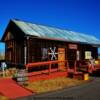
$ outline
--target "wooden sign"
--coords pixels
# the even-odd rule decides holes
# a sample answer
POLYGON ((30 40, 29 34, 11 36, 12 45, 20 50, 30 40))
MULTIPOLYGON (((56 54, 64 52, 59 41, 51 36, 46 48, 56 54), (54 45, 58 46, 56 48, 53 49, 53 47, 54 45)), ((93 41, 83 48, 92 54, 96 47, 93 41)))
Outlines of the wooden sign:
POLYGON ((77 45, 75 44, 69 44, 69 49, 77 49, 77 45))

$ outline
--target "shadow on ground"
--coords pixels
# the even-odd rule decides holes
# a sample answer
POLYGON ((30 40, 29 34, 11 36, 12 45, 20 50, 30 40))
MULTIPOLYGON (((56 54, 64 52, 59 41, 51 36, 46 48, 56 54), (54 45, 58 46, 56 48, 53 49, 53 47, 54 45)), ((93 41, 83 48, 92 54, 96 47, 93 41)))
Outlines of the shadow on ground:
POLYGON ((100 77, 100 70, 96 71, 95 71, 91 74, 89 75, 95 77, 100 77))

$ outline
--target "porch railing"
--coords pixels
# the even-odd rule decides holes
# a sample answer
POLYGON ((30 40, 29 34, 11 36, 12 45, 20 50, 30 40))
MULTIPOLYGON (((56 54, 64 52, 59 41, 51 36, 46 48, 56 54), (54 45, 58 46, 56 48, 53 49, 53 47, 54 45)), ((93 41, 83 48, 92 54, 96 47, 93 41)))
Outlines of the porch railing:
MULTIPOLYGON (((57 61, 50 61, 38 62, 26 64, 26 69, 28 70, 30 68, 37 67, 41 67, 47 65, 48 65, 48 71, 50 74, 51 70, 51 66, 54 64, 64 63, 67 70, 68 65, 68 61, 67 60, 61 61, 55 60, 57 61)), ((58 65, 58 69, 59 71, 59 67, 58 65)))
MULTIPOLYGON (((46 65, 48 66, 48 72, 50 73, 52 68, 50 67, 54 64, 64 63, 67 73, 69 71, 73 71, 73 73, 81 71, 82 73, 82 71, 85 72, 90 72, 91 68, 90 70, 89 60, 85 60, 75 61, 77 60, 73 61, 73 66, 72 70, 69 65, 71 63, 68 63, 72 61, 73 60, 67 60, 61 61, 55 60, 57 61, 50 61, 38 62, 30 63, 26 64, 26 69, 32 68, 35 67, 42 67, 46 65)), ((95 64, 95 69, 97 69, 95 70, 100 69, 100 60, 98 60, 99 62, 99 64, 95 64)), ((59 67, 60 67, 58 64, 58 69, 59 71, 59 67)), ((92 70, 94 70, 93 68, 92 70)))

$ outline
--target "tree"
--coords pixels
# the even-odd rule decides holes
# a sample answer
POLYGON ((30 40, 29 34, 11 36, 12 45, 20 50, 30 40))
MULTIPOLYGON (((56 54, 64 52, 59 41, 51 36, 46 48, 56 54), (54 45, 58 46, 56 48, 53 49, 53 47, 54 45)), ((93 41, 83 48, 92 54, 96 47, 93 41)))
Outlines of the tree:
POLYGON ((4 60, 5 58, 5 57, 4 53, 1 53, 0 51, 0 60, 4 60))

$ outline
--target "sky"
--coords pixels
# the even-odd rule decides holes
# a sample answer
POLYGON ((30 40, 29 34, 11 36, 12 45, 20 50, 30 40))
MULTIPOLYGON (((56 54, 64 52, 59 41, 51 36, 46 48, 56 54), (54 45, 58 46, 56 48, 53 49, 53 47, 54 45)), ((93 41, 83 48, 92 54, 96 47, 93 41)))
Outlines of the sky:
MULTIPOLYGON (((0 38, 1 38, 10 19, 18 19, 31 22, 45 25, 52 26, 56 27, 70 30, 87 34, 93 35, 99 39, 100 39, 100 0, 0 0, 0 38)), ((0 51, 3 51, 4 49, 4 45, 2 44, 0 44, 0 51)))

